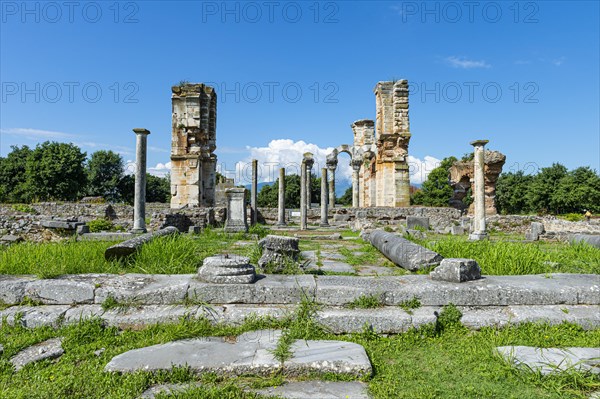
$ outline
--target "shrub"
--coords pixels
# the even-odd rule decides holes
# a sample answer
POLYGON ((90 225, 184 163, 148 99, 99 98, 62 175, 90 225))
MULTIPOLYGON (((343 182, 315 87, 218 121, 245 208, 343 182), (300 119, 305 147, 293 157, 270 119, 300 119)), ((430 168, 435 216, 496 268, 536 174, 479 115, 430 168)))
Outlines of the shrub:
POLYGON ((12 209, 18 212, 24 213, 33 214, 37 215, 38 213, 32 206, 24 204, 16 204, 12 206, 12 209))
POLYGON ((89 222, 88 225, 90 229, 90 232, 115 231, 117 230, 115 226, 111 221, 104 219, 96 219, 89 222))

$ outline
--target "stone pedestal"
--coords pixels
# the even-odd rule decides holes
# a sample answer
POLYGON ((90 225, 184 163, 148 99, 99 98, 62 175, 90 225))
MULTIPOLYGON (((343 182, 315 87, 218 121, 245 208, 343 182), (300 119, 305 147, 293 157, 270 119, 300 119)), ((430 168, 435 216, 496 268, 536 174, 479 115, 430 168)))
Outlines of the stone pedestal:
POLYGON ((275 272, 281 271, 285 266, 285 262, 298 260, 298 256, 300 252, 299 247, 299 239, 296 237, 291 237, 271 235, 268 235, 258 243, 263 250, 263 254, 258 263, 259 267, 264 268, 270 264, 275 272))
POLYGON ((468 238, 471 240, 482 240, 487 238, 486 226, 485 209, 485 152, 484 147, 490 141, 486 140, 479 140, 471 142, 474 147, 474 182, 473 193, 475 213, 474 216, 473 231, 468 238))
POLYGON ((136 162, 135 183, 134 206, 134 222, 132 232, 137 233, 146 233, 145 214, 146 192, 147 142, 147 136, 150 134, 149 130, 141 128, 132 129, 136 135, 136 162))
POLYGON ((227 217, 224 228, 225 232, 248 232, 248 227, 246 219, 245 188, 233 188, 226 190, 227 204, 227 217))
POLYGON ((329 227, 328 218, 328 187, 327 177, 328 173, 326 168, 322 168, 321 181, 321 218, 320 227, 329 227))
POLYGON ((280 168, 279 175, 278 199, 278 219, 277 226, 286 226, 285 213, 285 168, 280 168))
POLYGON ((255 267, 249 264, 249 258, 233 255, 219 255, 205 258, 202 265, 198 271, 199 278, 209 283, 224 284, 249 284, 254 282, 256 278, 255 267))
POLYGON ((252 160, 252 171, 251 194, 251 224, 254 225, 257 223, 258 218, 257 205, 258 171, 258 160, 252 160))

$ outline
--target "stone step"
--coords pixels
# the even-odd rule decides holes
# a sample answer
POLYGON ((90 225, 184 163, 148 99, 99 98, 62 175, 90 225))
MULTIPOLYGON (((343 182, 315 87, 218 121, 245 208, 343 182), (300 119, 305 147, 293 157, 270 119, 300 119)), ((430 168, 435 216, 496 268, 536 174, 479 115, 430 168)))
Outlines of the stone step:
MULTIPOLYGON (((70 306, 66 305, 14 306, 0 311, 0 326, 4 317, 9 325, 13 325, 17 319, 26 328, 45 326, 58 327, 61 323, 71 324, 93 317, 101 319, 107 325, 123 328, 135 328, 162 323, 177 323, 182 319, 196 319, 204 317, 214 324, 240 325, 250 317, 270 317, 279 320, 292 316, 296 307, 292 305, 246 305, 236 304, 214 305, 138 305, 126 306, 105 311, 99 304, 70 306)), ((396 334, 436 322, 436 314, 442 310, 440 306, 423 306, 416 309, 406 311, 399 307, 386 306, 374 309, 351 309, 343 307, 324 307, 317 312, 316 320, 334 334, 361 332, 367 326, 377 333, 386 334, 396 334)), ((597 305, 567 305, 513 306, 501 307, 457 307, 463 314, 461 321, 469 329, 478 330, 484 327, 500 327, 530 322, 545 322, 551 324, 559 324, 565 322, 577 324, 586 329, 600 328, 600 312, 597 305)))
POLYGON ((429 275, 372 276, 258 275, 255 284, 217 284, 200 281, 196 275, 166 275, 132 274, 123 275, 93 274, 63 276, 55 279, 38 280, 31 276, 0 276, 0 302, 7 304, 18 304, 26 298, 49 305, 102 304, 109 296, 121 302, 150 304, 177 304, 187 300, 218 304, 234 303, 255 304, 296 304, 304 297, 315 298, 321 304, 332 306, 348 304, 364 295, 376 295, 382 298, 385 305, 393 306, 417 297, 424 306, 440 306, 450 303, 460 306, 554 305, 561 304, 575 305, 579 304, 600 305, 600 275, 582 274, 558 274, 506 276, 485 276, 478 280, 460 283, 432 280, 429 275))
POLYGON ((235 341, 221 337, 208 337, 176 341, 133 350, 115 356, 105 367, 105 371, 127 373, 139 371, 151 371, 169 370, 175 367, 188 367, 195 373, 215 373, 233 375, 269 375, 280 370, 286 375, 296 376, 309 375, 313 373, 332 373, 363 377, 372 375, 372 367, 363 346, 354 343, 341 341, 313 341, 309 340, 295 341, 291 346, 292 357, 282 363, 275 358, 273 353, 281 336, 281 330, 262 330, 245 333, 237 337, 235 341))

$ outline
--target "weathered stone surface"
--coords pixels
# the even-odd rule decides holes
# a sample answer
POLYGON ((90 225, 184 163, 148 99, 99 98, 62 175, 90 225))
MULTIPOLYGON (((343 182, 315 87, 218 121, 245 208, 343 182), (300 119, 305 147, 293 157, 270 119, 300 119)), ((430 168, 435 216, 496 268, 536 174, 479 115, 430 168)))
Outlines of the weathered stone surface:
POLYGON ((33 276, 22 276, 0 275, 0 304, 17 304, 21 302, 25 294, 25 287, 32 281, 37 279, 33 276))
POLYGON ((136 235, 132 233, 122 232, 100 232, 98 233, 86 233, 81 235, 77 237, 78 240, 83 241, 111 241, 128 240, 132 238, 136 237, 136 235))
POLYGON ((0 241, 3 242, 12 244, 15 243, 22 242, 23 240, 23 238, 19 236, 8 234, 10 235, 3 235, 0 237, 0 241))
POLYGON ((142 393, 139 399, 155 399, 158 394, 167 395, 182 393, 195 387, 198 387, 202 384, 198 383, 174 383, 170 384, 166 384, 156 385, 149 388, 142 393))
POLYGON ((125 275, 114 275, 102 283, 100 287, 95 290, 95 296, 94 303, 101 304, 110 296, 121 303, 134 304, 142 303, 145 304, 173 304, 180 303, 185 299, 189 285, 195 275, 156 275, 134 274, 129 274, 125 275))
POLYGON ((17 372, 28 364, 48 359, 54 359, 63 355, 64 351, 62 347, 62 338, 55 338, 34 345, 23 350, 9 360, 17 372))
POLYGON ((13 325, 18 321, 23 327, 30 328, 34 328, 42 326, 47 326, 58 327, 62 322, 65 314, 70 306, 66 305, 45 305, 41 306, 14 306, 6 309, 0 312, 0 326, 5 318, 7 325, 13 325))
POLYGON ((355 273, 355 269, 350 265, 344 262, 332 261, 328 260, 324 260, 322 266, 316 266, 311 270, 319 270, 328 272, 339 273, 355 273))
POLYGON ((200 234, 202 231, 202 227, 200 226, 190 226, 188 229, 188 233, 191 234, 200 234))
POLYGON ((86 224, 83 222, 75 222, 55 220, 47 220, 41 222, 42 227, 54 229, 56 229, 75 230, 77 227, 86 224))
POLYGON ((597 374, 600 373, 600 347, 594 348, 579 347, 559 348, 540 348, 524 346, 505 346, 496 348, 497 352, 507 360, 516 366, 546 375, 566 371, 576 371, 589 372, 597 374))
POLYGON ((38 280, 28 283, 25 289, 25 295, 33 300, 46 304, 76 304, 93 303, 94 299, 94 293, 95 289, 94 284, 85 282, 75 281, 65 278, 38 280))
POLYGON ((394 234, 386 232, 382 230, 375 230, 368 235, 368 239, 371 244, 377 248, 380 252, 397 265, 411 271, 414 271, 439 264, 444 257, 430 250, 394 234))
POLYGON ((319 399, 368 399, 370 398, 366 384, 361 382, 341 382, 319 381, 304 381, 300 382, 292 382, 279 386, 252 391, 265 396, 275 396, 287 399, 306 399, 310 398, 319 399))
POLYGON ((480 279, 481 277, 481 270, 477 262, 473 259, 453 258, 446 258, 441 261, 440 265, 433 270, 430 274, 431 278, 435 280, 459 283, 480 279))
POLYGON ((292 314, 295 308, 295 305, 265 305, 261 306, 245 305, 223 305, 222 321, 226 323, 226 324, 239 325, 243 324, 248 318, 255 317, 267 317, 280 320, 292 314))
POLYGON ((545 231, 544 224, 540 222, 532 222, 530 225, 530 231, 533 233, 538 235, 538 236, 542 235, 545 231))
POLYGON ((360 309, 332 308, 324 309, 317 314, 316 320, 321 324, 337 334, 363 332, 366 326, 378 333, 395 334, 407 331, 412 325, 412 319, 410 315, 400 308, 396 307, 386 307, 378 309, 360 309))
POLYGON ((525 234, 525 240, 528 241, 538 241, 539 239, 539 235, 536 233, 529 231, 528 230, 525 234))
POLYGON ((600 248, 600 235, 577 234, 573 234, 568 237, 570 243, 578 243, 583 242, 593 246, 597 248, 600 248))
POLYGON ((340 341, 333 341, 297 340, 292 345, 290 349, 293 355, 290 359, 284 362, 284 372, 289 375, 298 376, 313 372, 317 373, 328 372, 338 374, 349 374, 357 377, 370 376, 372 372, 371 364, 364 348, 360 345, 355 343, 340 341))
POLYGON ((314 275, 268 275, 266 276, 259 276, 254 284, 213 284, 207 283, 197 280, 192 280, 189 287, 188 298, 202 302, 226 304, 235 303, 258 304, 266 303, 271 304, 294 304, 299 303, 304 296, 311 298, 314 296, 316 287, 314 275))
POLYGON ((407 229, 416 229, 421 228, 427 230, 429 230, 430 225, 428 217, 412 216, 407 216, 406 221, 407 225, 407 229))
MULTIPOLYGON (((234 375, 249 374, 263 375, 272 373, 282 366, 273 356, 271 352, 276 346, 281 335, 281 331, 263 330, 249 332, 238 336, 236 342, 220 337, 210 337, 172 342, 129 351, 115 357, 105 366, 105 371, 124 372, 168 370, 175 366, 187 367, 198 373, 211 372, 232 374, 234 375)), ((303 375, 313 372, 331 372, 362 376, 371 374, 371 366, 364 348, 357 344, 339 341, 296 341, 291 348, 293 358, 283 363, 283 373, 290 375, 303 375)))
POLYGON ((580 305, 576 306, 568 305, 546 305, 544 306, 509 306, 508 309, 511 323, 516 324, 530 322, 543 322, 551 324, 560 324, 564 322, 574 323, 580 325, 587 330, 600 327, 600 313, 598 306, 590 305, 580 305))
POLYGON ((82 225, 77 227, 76 232, 79 235, 87 234, 90 233, 90 230, 89 226, 85 225, 82 225))
POLYGON ((201 317, 205 317, 210 321, 215 323, 221 320, 223 312, 222 307, 217 305, 213 305, 208 308, 200 306, 166 305, 149 305, 145 306, 135 306, 127 308, 110 310, 102 314, 101 318, 106 321, 106 325, 116 326, 120 328, 134 328, 158 324, 171 324, 178 323, 184 319, 196 319, 201 317))
POLYGON ((177 228, 170 226, 152 233, 147 233, 107 248, 105 252, 105 257, 107 261, 124 258, 136 253, 145 244, 159 237, 175 234, 179 232, 177 228))
POLYGON ((198 277, 204 281, 211 283, 222 284, 249 284, 254 282, 256 278, 255 267, 249 264, 249 258, 235 255, 220 255, 205 258, 202 265, 198 271, 198 277))
POLYGON ((248 227, 246 215, 245 192, 245 188, 232 188, 226 190, 227 204, 227 219, 225 223, 224 230, 226 232, 248 232, 248 227))
POLYGON ((299 247, 299 239, 295 237, 280 236, 272 235, 267 235, 266 237, 259 241, 258 245, 263 249, 263 253, 258 262, 258 266, 263 268, 270 264, 275 267, 274 271, 277 272, 283 269, 285 262, 298 260, 298 256, 300 252, 299 247))
POLYGON ((451 230, 450 231, 452 235, 463 235, 465 234, 465 230, 464 227, 460 226, 451 226, 451 230))

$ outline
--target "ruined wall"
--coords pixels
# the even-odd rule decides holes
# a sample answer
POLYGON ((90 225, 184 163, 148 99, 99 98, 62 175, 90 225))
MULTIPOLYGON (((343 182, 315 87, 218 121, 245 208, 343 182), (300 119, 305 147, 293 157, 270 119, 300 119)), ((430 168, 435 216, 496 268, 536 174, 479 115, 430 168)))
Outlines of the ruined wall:
MULTIPOLYGON (((454 195, 449 204, 458 209, 464 210, 465 206, 462 200, 467 195, 467 191, 472 188, 474 175, 474 169, 473 160, 468 161, 461 161, 455 162, 449 171, 450 177, 450 183, 454 190, 454 195)), ((496 183, 501 172, 506 159, 505 155, 497 151, 493 151, 485 150, 485 197, 486 215, 495 215, 497 212, 495 204, 496 183)), ((469 215, 474 213, 474 204, 471 204, 468 210, 469 215)))
POLYGON ((216 165, 217 158, 214 152, 216 145, 216 103, 217 97, 214 88, 202 84, 184 84, 172 87, 172 114, 171 179, 171 208, 180 208, 184 206, 209 207, 215 205, 216 165))
POLYGON ((376 187, 375 204, 379 206, 404 207, 410 205, 410 188, 408 160, 408 147, 411 135, 410 130, 408 111, 408 80, 400 80, 395 82, 379 82, 374 89, 376 100, 376 131, 377 135, 376 142, 377 156, 365 163, 365 168, 370 168, 371 172, 369 178, 372 182, 374 178, 376 187))

